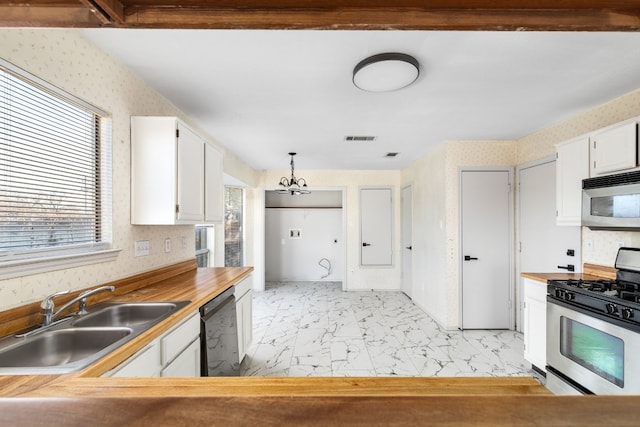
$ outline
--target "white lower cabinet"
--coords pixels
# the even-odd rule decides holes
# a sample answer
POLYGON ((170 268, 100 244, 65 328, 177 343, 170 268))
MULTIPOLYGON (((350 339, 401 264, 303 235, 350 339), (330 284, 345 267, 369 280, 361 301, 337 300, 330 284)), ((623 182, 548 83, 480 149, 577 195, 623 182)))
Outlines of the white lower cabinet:
POLYGON ((541 370, 546 372, 546 305, 547 283, 525 278, 523 287, 524 313, 524 323, 523 327, 524 337, 524 358, 541 370))
POLYGON ((163 369, 160 374, 161 377, 195 377, 200 376, 200 372, 201 368, 200 363, 200 354, 201 350, 200 345, 200 340, 196 339, 163 369))
POLYGON ((168 331, 132 356, 120 365, 103 375, 109 377, 200 377, 200 312, 196 312, 168 331))
POLYGON ((107 377, 159 377, 161 369, 160 352, 158 341, 154 341, 132 356, 120 365, 102 376, 107 377))
POLYGON ((252 317, 252 280, 248 277, 235 285, 234 294, 236 301, 236 311, 238 335, 238 344, 239 362, 242 362, 251 343, 252 339, 252 330, 253 326, 252 317))

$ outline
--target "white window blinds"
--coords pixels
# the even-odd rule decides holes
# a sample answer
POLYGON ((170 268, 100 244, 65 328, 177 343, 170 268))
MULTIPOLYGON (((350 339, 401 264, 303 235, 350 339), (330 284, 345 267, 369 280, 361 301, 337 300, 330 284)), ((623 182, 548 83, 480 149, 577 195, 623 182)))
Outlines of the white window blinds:
POLYGON ((33 82, 5 67, 0 62, 0 255, 8 255, 28 251, 100 243, 103 239, 101 189, 101 116, 75 100, 61 95, 61 91, 33 82))

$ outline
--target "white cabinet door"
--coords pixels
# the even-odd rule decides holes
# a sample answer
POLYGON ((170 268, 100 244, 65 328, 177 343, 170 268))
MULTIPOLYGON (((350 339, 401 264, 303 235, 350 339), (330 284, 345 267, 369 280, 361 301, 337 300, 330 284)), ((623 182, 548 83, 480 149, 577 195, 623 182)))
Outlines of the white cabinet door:
POLYGON ((252 316, 252 283, 249 277, 242 280, 242 281, 235 285, 234 295, 236 298, 236 310, 238 337, 239 362, 242 362, 252 341, 252 331, 253 327, 252 316))
POLYGON ((114 377, 159 377, 161 369, 160 352, 159 346, 157 341, 155 341, 132 356, 119 366, 103 376, 114 377))
POLYGON ((178 126, 179 134, 177 141, 177 206, 176 210, 178 222, 204 222, 204 158, 205 142, 189 128, 181 124, 178 126))
POLYGON ((198 312, 196 312, 186 320, 163 335, 160 340, 161 344, 162 364, 166 365, 170 362, 197 337, 200 335, 200 316, 198 312))
POLYGON ((109 377, 154 377, 165 376, 196 377, 200 376, 200 319, 199 312, 196 312, 181 323, 157 338, 150 344, 132 356, 120 365, 102 376, 109 377))
POLYGON ((196 339, 185 349, 168 365, 163 369, 160 376, 163 377, 196 377, 200 376, 201 367, 200 364, 200 340, 196 339))
POLYGON ((615 126, 594 135, 592 139, 591 150, 591 175, 593 176, 610 173, 622 170, 634 168, 637 166, 638 141, 637 134, 637 125, 635 121, 615 126))
POLYGON ((392 214, 393 210, 392 199, 392 188, 360 188, 360 195, 361 248, 361 265, 366 266, 392 266, 392 214))
POLYGON ((524 279, 524 358, 541 370, 546 372, 546 298, 547 284, 529 279, 524 279))
POLYGON ((557 145, 556 178, 556 224, 568 226, 581 226, 582 193, 582 180, 589 177, 589 137, 583 137, 562 143, 557 145))
POLYGON ((221 223, 223 220, 224 194, 223 171, 223 154, 216 148, 209 144, 205 144, 205 222, 210 223, 221 223))

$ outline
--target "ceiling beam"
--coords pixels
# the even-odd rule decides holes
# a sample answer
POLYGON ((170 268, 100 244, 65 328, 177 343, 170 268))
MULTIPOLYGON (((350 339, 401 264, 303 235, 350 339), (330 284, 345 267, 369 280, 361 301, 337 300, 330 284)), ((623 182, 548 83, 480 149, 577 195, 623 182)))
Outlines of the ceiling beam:
POLYGON ((124 21, 124 6, 120 1, 116 0, 79 0, 81 4, 85 5, 90 11, 96 15, 103 25, 115 24, 120 26, 124 21))
POLYGON ((569 31, 640 31, 640 10, 622 12, 618 11, 590 9, 567 10, 561 9, 546 10, 489 9, 475 10, 453 9, 442 10, 407 8, 341 8, 333 10, 298 10, 288 9, 250 10, 214 9, 198 7, 141 7, 127 8, 124 27, 160 28, 243 29, 291 29, 358 30, 521 30, 544 31, 556 30, 569 31))
POLYGON ((640 2, 635 0, 370 0, 110 0, 11 0, 0 3, 0 27, 103 27, 148 28, 255 29, 306 29, 343 30, 354 29, 377 30, 455 30, 608 31, 640 31, 640 2))
POLYGON ((80 28, 101 27, 102 23, 97 16, 86 7, 78 3, 77 5, 42 6, 36 5, 20 6, 0 4, 0 27, 53 27, 80 28))

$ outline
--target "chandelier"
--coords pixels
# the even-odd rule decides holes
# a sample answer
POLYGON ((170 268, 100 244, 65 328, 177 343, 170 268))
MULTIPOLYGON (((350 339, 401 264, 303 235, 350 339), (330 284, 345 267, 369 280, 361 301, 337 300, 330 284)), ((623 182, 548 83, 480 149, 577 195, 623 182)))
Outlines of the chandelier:
POLYGON ((279 188, 278 193, 283 194, 297 195, 304 194, 308 194, 311 192, 307 188, 306 181, 302 178, 296 178, 294 175, 294 168, 295 170, 294 160, 295 152, 288 153, 291 157, 290 166, 291 164, 291 178, 282 177, 279 182, 279 188))

